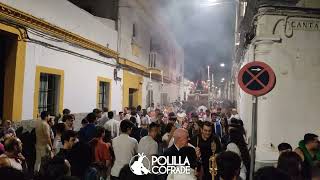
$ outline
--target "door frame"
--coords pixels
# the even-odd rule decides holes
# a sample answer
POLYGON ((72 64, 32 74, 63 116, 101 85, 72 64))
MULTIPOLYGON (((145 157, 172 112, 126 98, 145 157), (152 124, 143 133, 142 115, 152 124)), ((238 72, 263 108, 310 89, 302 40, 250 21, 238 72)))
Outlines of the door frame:
POLYGON ((23 39, 26 33, 24 29, 20 29, 4 24, 0 23, 0 30, 11 34, 16 36, 13 43, 13 47, 11 48, 11 52, 9 53, 5 70, 5 76, 3 108, 3 119, 7 119, 15 121, 21 121, 22 119, 23 96, 24 84, 25 61, 26 51, 26 43, 23 39))

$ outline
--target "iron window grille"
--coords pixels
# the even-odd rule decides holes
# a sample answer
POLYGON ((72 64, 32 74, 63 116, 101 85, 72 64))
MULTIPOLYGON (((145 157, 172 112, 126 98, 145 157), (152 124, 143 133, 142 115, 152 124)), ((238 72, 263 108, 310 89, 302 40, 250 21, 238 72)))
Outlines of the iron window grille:
POLYGON ((99 109, 108 108, 109 104, 109 100, 110 84, 107 82, 100 82, 99 85, 99 96, 98 107, 99 109))
POLYGON ((38 112, 40 113, 43 111, 47 111, 51 114, 49 115, 56 115, 57 111, 58 97, 58 88, 59 76, 50 74, 42 73, 40 73, 40 82, 39 91, 38 108, 38 112))

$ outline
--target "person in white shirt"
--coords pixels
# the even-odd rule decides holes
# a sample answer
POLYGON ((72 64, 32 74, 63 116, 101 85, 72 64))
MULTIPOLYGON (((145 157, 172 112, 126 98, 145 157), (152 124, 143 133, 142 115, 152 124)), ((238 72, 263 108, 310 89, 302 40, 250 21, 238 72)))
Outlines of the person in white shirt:
POLYGON ((177 129, 174 124, 174 123, 171 122, 167 124, 166 128, 166 132, 162 137, 162 141, 164 144, 166 150, 169 147, 171 146, 168 146, 173 144, 173 134, 176 129, 177 129))
MULTIPOLYGON (((149 125, 148 132, 148 136, 143 137, 140 141, 138 147, 138 153, 143 153, 149 160, 151 163, 151 159, 153 155, 158 155, 158 144, 155 140, 155 139, 160 132, 160 125, 154 122, 153 122, 149 125)), ((148 162, 143 162, 146 168, 147 166, 148 168, 148 164, 145 164, 148 162)))
POLYGON ((63 123, 62 118, 64 117, 62 116, 69 115, 71 114, 71 111, 68 109, 63 109, 63 113, 61 117, 58 119, 58 123, 63 123))
POLYGON ((104 128, 110 132, 111 133, 111 137, 112 139, 120 135, 120 122, 114 119, 114 114, 111 110, 109 113, 108 111, 108 118, 109 120, 104 124, 104 128))
POLYGON ((131 117, 135 117, 136 119, 137 127, 140 128, 141 126, 141 118, 140 117, 134 109, 132 109, 131 112, 131 117))
POLYGON ((130 109, 127 107, 125 107, 123 112, 124 116, 124 120, 125 119, 129 120, 131 116, 131 109, 130 109))
POLYGON ((105 123, 109 120, 108 115, 108 108, 104 107, 103 110, 101 117, 102 118, 97 119, 97 126, 104 126, 105 123))
POLYGON ((113 166, 111 170, 111 180, 116 180, 120 177, 119 176, 121 170, 125 165, 130 163, 130 161, 135 154, 137 153, 138 149, 138 144, 137 140, 129 136, 131 133, 134 126, 134 125, 131 121, 127 120, 123 120, 120 124, 120 127, 122 134, 112 140, 112 144, 114 151, 115 157, 115 161, 113 166))
POLYGON ((206 113, 205 113, 203 109, 200 109, 200 110, 198 114, 199 120, 204 121, 204 117, 206 113))
POLYGON ((228 120, 229 125, 231 123, 231 119, 234 118, 240 120, 241 119, 240 116, 235 108, 234 107, 231 111, 231 116, 228 120))
POLYGON ((154 103, 151 103, 151 106, 147 108, 147 111, 148 113, 155 110, 154 103))
POLYGON ((208 121, 211 122, 212 121, 211 117, 211 113, 209 109, 207 109, 205 113, 206 113, 203 117, 204 121, 208 121))
POLYGON ((65 131, 66 127, 65 129, 65 124, 63 123, 58 123, 56 127, 56 135, 53 142, 53 147, 54 155, 57 155, 59 153, 60 149, 64 148, 63 147, 62 140, 61 142, 62 133, 65 131))
POLYGON ((65 125, 65 130, 73 130, 74 128, 74 124, 73 126, 74 120, 74 116, 70 114, 71 115, 64 115, 62 119, 62 121, 65 125))
POLYGON ((143 128, 147 128, 149 124, 150 125, 151 124, 151 120, 148 114, 147 113, 146 109, 144 109, 142 110, 143 114, 142 112, 141 123, 141 127, 143 128))

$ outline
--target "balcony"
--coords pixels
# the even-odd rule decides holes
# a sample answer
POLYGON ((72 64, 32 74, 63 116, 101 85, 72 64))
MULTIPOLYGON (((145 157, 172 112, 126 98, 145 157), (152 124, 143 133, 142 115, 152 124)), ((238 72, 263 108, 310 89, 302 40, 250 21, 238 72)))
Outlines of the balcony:
POLYGON ((155 74, 156 76, 160 76, 161 78, 161 70, 157 68, 150 68, 150 67, 146 70, 150 73, 151 71, 153 77, 155 74))

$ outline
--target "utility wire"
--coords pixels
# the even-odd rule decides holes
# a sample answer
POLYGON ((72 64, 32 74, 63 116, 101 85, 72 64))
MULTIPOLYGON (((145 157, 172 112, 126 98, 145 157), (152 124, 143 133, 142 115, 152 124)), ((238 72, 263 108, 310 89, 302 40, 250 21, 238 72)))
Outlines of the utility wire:
MULTIPOLYGON (((63 42, 73 47, 79 48, 92 51, 96 53, 98 52, 89 49, 83 48, 80 46, 75 45, 66 41, 47 35, 33 28, 26 27, 21 25, 14 22, 3 19, 0 19, 0 22, 4 23, 4 24, 12 26, 19 30, 22 39, 18 39, 25 42, 34 43, 45 47, 56 51, 62 52, 79 57, 85 59, 93 61, 99 63, 107 65, 113 67, 118 67, 120 66, 116 63, 118 62, 112 58, 107 58, 113 60, 116 64, 109 63, 99 59, 94 58, 81 54, 77 52, 65 49, 52 44, 41 41, 31 38, 30 38, 28 33, 38 36, 47 40, 63 43, 63 42), (20 30, 24 28, 25 33, 20 30)), ((100 52, 98 54, 101 56, 100 52)))
MULTIPOLYGON (((108 58, 107 56, 106 58, 113 60, 115 64, 109 63, 105 61, 87 56, 74 51, 59 47, 55 45, 38 40, 31 38, 30 38, 28 33, 33 34, 42 38, 52 41, 56 42, 65 43, 73 47, 80 48, 85 50, 89 50, 93 52, 98 53, 100 56, 105 57, 105 56, 101 55, 100 53, 93 50, 87 49, 77 45, 68 42, 64 40, 53 37, 43 33, 33 28, 23 26, 15 22, 0 18, 0 22, 5 24, 11 26, 15 27, 20 33, 20 37, 22 38, 17 40, 21 41, 37 44, 50 49, 61 52, 85 59, 102 64, 104 64, 113 67, 117 67, 115 68, 121 67, 123 70, 132 71, 132 68, 127 67, 122 65, 118 63, 118 61, 113 58, 108 58), (22 28, 25 32, 25 33, 21 30, 22 28)), ((133 70, 136 72, 140 72, 139 70, 133 70)), ((144 77, 144 72, 141 72, 142 74, 144 77)))
POLYGON ((53 50, 65 53, 79 57, 85 59, 93 61, 99 63, 108 65, 112 67, 117 67, 117 65, 115 64, 109 63, 102 60, 90 57, 79 53, 62 48, 48 43, 33 39, 25 39, 24 42, 27 42, 37 44, 53 50))

